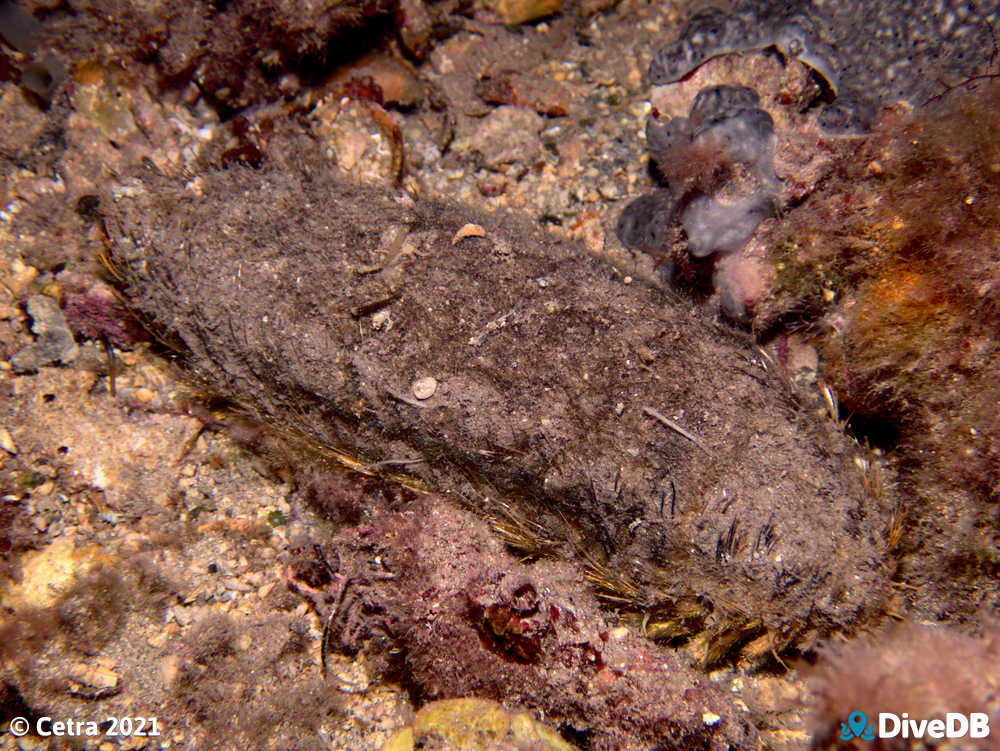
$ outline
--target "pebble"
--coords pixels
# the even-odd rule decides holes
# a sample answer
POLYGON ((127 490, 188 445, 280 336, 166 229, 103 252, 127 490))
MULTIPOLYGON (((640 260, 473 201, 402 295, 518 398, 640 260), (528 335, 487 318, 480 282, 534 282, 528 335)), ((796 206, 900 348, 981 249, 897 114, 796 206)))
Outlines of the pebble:
POLYGON ((512 164, 530 165, 541 156, 541 146, 538 135, 544 127, 544 119, 532 110, 510 105, 505 105, 498 108, 484 118, 468 143, 469 149, 480 154, 487 169, 500 171, 512 164))
POLYGON ((172 654, 164 658, 160 663, 160 673, 162 682, 165 687, 169 687, 173 685, 179 673, 182 662, 181 655, 172 654))
POLYGON ((261 572, 254 571, 248 574, 244 578, 247 585, 249 585, 248 589, 243 591, 251 591, 249 590, 259 588, 263 580, 263 576, 261 572))
POLYGON ((229 590, 240 592, 248 592, 252 591, 252 587, 236 579, 223 579, 223 585, 229 590))
POLYGON ((605 180, 600 183, 598 187, 601 197, 607 200, 619 200, 622 196, 622 191, 616 182, 609 180, 605 180))
POLYGON ((36 336, 36 340, 16 353, 11 359, 12 368, 18 372, 34 371, 43 366, 73 362, 79 352, 73 335, 57 302, 51 298, 44 295, 32 295, 27 302, 27 311, 32 320, 31 330, 36 336))
POLYGON ((418 105, 425 97, 425 87, 410 65, 397 57, 382 53, 377 53, 364 56, 348 68, 344 77, 356 77, 371 76, 382 92, 384 104, 408 108, 418 105))
POLYGON ((184 609, 179 607, 171 608, 170 612, 176 622, 183 627, 188 626, 193 620, 193 616, 184 609))
POLYGON ((508 70, 492 75, 488 74, 483 76, 476 85, 476 94, 486 102, 492 104, 506 104, 530 108, 541 114, 556 117, 568 115, 571 99, 570 91, 554 79, 508 70))
POLYGON ((15 444, 8 430, 4 427, 0 427, 0 448, 13 456, 16 456, 18 452, 15 444))
POLYGON ((71 668, 67 676, 69 683, 69 693, 91 699, 98 699, 116 694, 120 689, 120 680, 117 673, 103 666, 91 666, 85 663, 78 663, 71 668))

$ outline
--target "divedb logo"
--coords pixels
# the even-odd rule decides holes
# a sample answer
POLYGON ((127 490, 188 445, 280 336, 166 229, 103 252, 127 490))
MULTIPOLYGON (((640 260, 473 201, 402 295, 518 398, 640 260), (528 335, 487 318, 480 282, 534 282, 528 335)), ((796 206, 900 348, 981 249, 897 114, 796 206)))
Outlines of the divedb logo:
POLYGON ((857 739, 868 741, 874 740, 876 736, 880 738, 931 739, 952 739, 968 737, 974 739, 986 738, 990 735, 989 715, 985 713, 946 713, 945 719, 911 719, 907 713, 900 715, 892 713, 879 713, 877 722, 870 722, 865 712, 855 711, 849 714, 846 723, 841 723, 840 739, 847 741, 857 739))

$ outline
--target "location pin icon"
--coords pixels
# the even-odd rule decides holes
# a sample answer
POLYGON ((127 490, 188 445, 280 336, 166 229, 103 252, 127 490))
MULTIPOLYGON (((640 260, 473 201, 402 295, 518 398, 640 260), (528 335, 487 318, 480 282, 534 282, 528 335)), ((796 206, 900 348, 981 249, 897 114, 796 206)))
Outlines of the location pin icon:
POLYGON ((867 719, 865 713, 858 711, 854 711, 848 717, 848 725, 856 737, 860 737, 865 730, 867 722, 867 719))

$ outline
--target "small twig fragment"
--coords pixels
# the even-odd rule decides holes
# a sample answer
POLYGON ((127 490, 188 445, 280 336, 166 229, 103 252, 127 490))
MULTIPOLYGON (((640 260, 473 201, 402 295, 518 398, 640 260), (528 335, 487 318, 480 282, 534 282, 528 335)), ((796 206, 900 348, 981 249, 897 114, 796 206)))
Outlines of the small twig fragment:
POLYGON ((337 600, 331 609, 325 622, 321 639, 321 674, 325 681, 327 671, 327 663, 328 645, 333 623, 345 599, 346 592, 348 587, 351 582, 351 578, 344 578, 341 584, 337 600))
POLYGON ((400 466, 409 466, 426 462, 425 458, 414 458, 412 459, 389 459, 376 462, 365 466, 365 470, 373 472, 385 467, 400 466))
POLYGON ((512 309, 498 316, 485 325, 478 334, 470 338, 468 343, 473 346, 479 347, 485 339, 488 334, 505 327, 510 319, 514 314, 516 310, 512 309))
POLYGON ((391 295, 364 303, 354 307, 350 312, 353 318, 357 319, 374 313, 398 300, 401 296, 401 292, 396 292, 391 295))
POLYGON ((677 423, 651 407, 643 407, 642 413, 653 418, 693 443, 711 456, 712 452, 699 438, 685 429, 677 423))
POLYGON ((106 334, 102 339, 107 361, 108 373, 108 388, 110 396, 113 398, 117 396, 116 380, 117 374, 117 362, 113 347, 106 334))
POLYGON ((400 128, 386 110, 377 102, 365 100, 364 103, 373 119, 390 145, 391 151, 391 167, 392 183, 395 188, 400 186, 406 171, 406 165, 403 134, 400 128))

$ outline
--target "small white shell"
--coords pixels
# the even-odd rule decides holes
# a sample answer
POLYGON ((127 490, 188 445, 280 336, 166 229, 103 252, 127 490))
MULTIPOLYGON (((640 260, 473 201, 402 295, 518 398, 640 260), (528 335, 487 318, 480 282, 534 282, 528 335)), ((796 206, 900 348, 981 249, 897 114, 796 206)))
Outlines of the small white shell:
POLYGON ((419 400, 425 400, 433 396, 436 391, 438 384, 435 378, 427 376, 414 381, 411 387, 414 397, 419 400))

